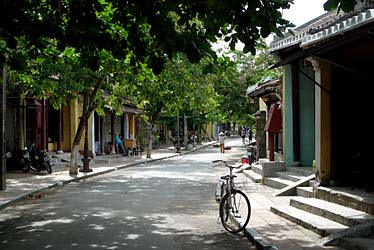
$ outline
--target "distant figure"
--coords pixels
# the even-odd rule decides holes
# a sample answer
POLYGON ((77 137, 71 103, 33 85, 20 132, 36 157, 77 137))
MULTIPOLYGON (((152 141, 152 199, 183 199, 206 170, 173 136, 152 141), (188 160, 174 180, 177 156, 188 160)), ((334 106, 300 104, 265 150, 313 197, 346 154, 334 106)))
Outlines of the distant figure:
POLYGON ((218 139, 220 146, 220 152, 223 153, 224 153, 224 144, 225 136, 223 132, 220 132, 218 138, 218 139))
POLYGON ((242 139, 242 143, 245 144, 245 139, 246 131, 244 127, 240 130, 240 135, 242 139))
POLYGON ((124 156, 126 156, 126 152, 120 136, 117 134, 115 134, 115 145, 116 151, 119 155, 119 152, 120 154, 119 147, 121 147, 122 152, 124 156))
POLYGON ((253 133, 251 127, 250 127, 248 132, 249 136, 249 142, 250 144, 253 138, 253 133))

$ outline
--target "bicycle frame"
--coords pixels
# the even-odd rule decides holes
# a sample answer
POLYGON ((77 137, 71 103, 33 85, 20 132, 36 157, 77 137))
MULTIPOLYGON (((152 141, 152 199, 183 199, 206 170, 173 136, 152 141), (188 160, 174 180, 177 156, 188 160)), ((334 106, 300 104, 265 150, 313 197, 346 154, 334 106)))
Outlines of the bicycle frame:
MULTIPOLYGON (((219 203, 224 195, 227 193, 232 193, 235 187, 234 180, 235 177, 232 172, 233 171, 233 167, 228 165, 225 161, 221 161, 224 162, 225 166, 229 168, 229 174, 221 177, 218 183, 217 182, 216 193, 216 201, 219 203)), ((212 161, 214 162, 218 162, 222 160, 216 160, 218 161, 212 161)))
POLYGON ((241 231, 245 228, 249 221, 251 212, 251 208, 249 200, 247 196, 240 189, 236 189, 234 179, 236 176, 232 174, 234 168, 239 168, 243 165, 228 165, 226 161, 222 160, 217 160, 212 163, 222 161, 229 170, 229 175, 221 176, 216 188, 216 200, 219 204, 219 219, 226 230, 231 233, 235 234, 241 231))

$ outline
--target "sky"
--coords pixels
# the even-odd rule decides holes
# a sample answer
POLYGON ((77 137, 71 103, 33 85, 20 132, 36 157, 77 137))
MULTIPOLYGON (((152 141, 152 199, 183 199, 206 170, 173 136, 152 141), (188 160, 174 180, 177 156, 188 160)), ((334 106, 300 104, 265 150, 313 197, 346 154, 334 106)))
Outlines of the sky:
MULTIPOLYGON (((328 0, 294 0, 294 4, 291 4, 291 8, 283 11, 283 18, 288 20, 295 24, 296 27, 301 25, 319 16, 324 13, 323 4, 328 0)), ((271 35, 265 40, 268 45, 273 39, 273 35, 271 35)), ((243 48, 243 44, 236 44, 236 49, 240 50, 243 48)), ((228 47, 227 44, 223 44, 215 46, 218 48, 224 47, 228 47)))
POLYGON ((328 0, 294 0, 294 4, 291 5, 290 9, 284 10, 283 13, 283 18, 288 20, 295 24, 297 26, 299 26, 317 17, 325 12, 323 9, 323 4, 328 0))
MULTIPOLYGON (((294 4, 291 4, 291 5, 290 9, 283 10, 283 18, 290 21, 298 27, 299 26, 319 16, 325 12, 323 8, 323 4, 328 0, 294 0, 294 4)), ((266 39, 265 39, 267 44, 269 44, 273 40, 273 36, 271 35, 266 39)))

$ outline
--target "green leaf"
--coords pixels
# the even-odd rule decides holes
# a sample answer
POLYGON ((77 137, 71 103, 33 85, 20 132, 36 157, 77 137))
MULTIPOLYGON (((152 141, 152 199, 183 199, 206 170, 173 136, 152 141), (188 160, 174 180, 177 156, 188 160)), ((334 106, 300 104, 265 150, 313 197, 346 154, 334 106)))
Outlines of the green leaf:
POLYGON ((353 11, 356 4, 356 1, 353 1, 349 0, 351 1, 346 0, 342 0, 341 4, 341 8, 344 12, 349 13, 347 12, 353 11))
POLYGON ((329 11, 337 9, 339 5, 340 1, 341 0, 328 0, 328 1, 324 3, 323 8, 324 6, 324 10, 329 11))
POLYGON ((243 53, 247 53, 250 52, 250 47, 248 46, 244 46, 243 51, 243 53))

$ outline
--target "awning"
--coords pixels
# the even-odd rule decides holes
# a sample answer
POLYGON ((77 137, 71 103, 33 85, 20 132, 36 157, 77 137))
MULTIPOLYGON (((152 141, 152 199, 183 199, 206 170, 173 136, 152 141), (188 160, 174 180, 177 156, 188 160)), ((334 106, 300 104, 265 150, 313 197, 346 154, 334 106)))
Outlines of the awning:
POLYGON ((279 67, 290 63, 297 60, 305 58, 309 56, 309 53, 306 51, 299 51, 281 60, 269 67, 269 69, 274 69, 279 67))
POLYGON ((125 113, 139 115, 143 113, 141 110, 136 107, 133 107, 125 105, 123 109, 124 114, 125 113))
POLYGON ((265 95, 274 94, 280 94, 280 87, 281 83, 280 79, 268 79, 260 83, 258 83, 247 88, 247 95, 250 97, 260 97, 265 95))

